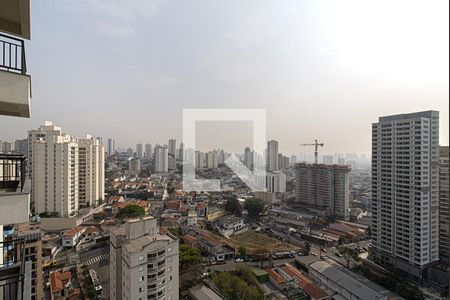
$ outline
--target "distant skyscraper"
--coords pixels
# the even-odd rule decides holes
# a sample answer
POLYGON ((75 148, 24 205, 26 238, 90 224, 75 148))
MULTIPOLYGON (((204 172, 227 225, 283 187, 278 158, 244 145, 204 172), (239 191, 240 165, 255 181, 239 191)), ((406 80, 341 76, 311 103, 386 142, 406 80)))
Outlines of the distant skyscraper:
POLYGON ((16 140, 15 143, 14 152, 19 154, 28 155, 28 139, 19 139, 21 140, 16 140))
POLYGON ((288 157, 283 155, 284 154, 279 153, 278 156, 278 168, 283 170, 287 170, 289 167, 289 159, 288 157))
POLYGON ((214 150, 206 153, 206 168, 210 169, 214 168, 218 168, 218 154, 216 150, 214 150))
POLYGON ((7 153, 8 153, 12 152, 13 148, 13 146, 11 142, 7 141, 3 141, 0 146, 1 146, 0 152, 7 153))
POLYGON ((140 159, 144 158, 143 157, 143 145, 140 143, 136 145, 136 157, 140 159))
POLYGON ((422 112, 380 117, 378 123, 372 124, 372 251, 374 261, 401 275, 408 276, 410 280, 418 282, 422 280, 424 270, 434 263, 438 261, 439 223, 439 111, 426 111, 422 112))
POLYGON ((161 146, 157 145, 154 150, 154 170, 156 173, 167 172, 168 172, 168 148, 165 144, 165 146, 161 146))
POLYGON ((278 161, 279 161, 278 154, 278 141, 274 140, 270 140, 269 142, 268 140, 267 155, 267 167, 268 171, 275 171, 279 170, 278 161))
POLYGON ((183 161, 184 157, 184 144, 182 143, 180 143, 180 148, 178 150, 178 154, 177 159, 181 161, 183 161))
POLYGON ((195 151, 195 168, 200 169, 201 169, 205 168, 206 164, 205 161, 205 153, 204 153, 200 151, 195 151))
POLYGON ((148 144, 145 144, 145 154, 144 152, 145 158, 150 159, 152 159, 153 155, 152 156, 153 152, 153 149, 151 144, 150 143, 146 143, 148 144))
POLYGON ((114 154, 115 152, 115 142, 112 138, 108 138, 107 145, 107 155, 110 156, 114 154))
POLYGON ((441 146, 440 149, 439 176, 439 228, 439 253, 440 259, 442 263, 448 265, 449 263, 449 210, 450 206, 449 199, 449 146, 441 146))
POLYGON ((324 155, 322 158, 324 164, 329 165, 333 164, 333 156, 329 155, 324 155))
POLYGON ((169 139, 168 148, 168 154, 173 156, 174 158, 176 154, 176 140, 174 139, 169 139))
POLYGON ((279 171, 275 171, 277 172, 270 173, 266 173, 266 184, 267 192, 278 193, 284 193, 286 190, 286 176, 283 172, 279 171))
POLYGON ((253 169, 254 152, 248 147, 247 146, 244 150, 244 165, 249 169, 253 169))
POLYGON ((134 175, 138 175, 141 169, 141 160, 138 158, 131 158, 129 162, 129 169, 130 173, 134 175))
POLYGON ((132 148, 130 146, 127 150, 127 156, 129 157, 133 157, 134 155, 133 154, 134 152, 132 148))
POLYGON ((332 215, 344 219, 348 219, 349 215, 349 179, 350 167, 333 165, 299 163, 296 166, 296 196, 298 201, 302 203, 308 204, 320 209, 325 209, 330 211, 332 215))

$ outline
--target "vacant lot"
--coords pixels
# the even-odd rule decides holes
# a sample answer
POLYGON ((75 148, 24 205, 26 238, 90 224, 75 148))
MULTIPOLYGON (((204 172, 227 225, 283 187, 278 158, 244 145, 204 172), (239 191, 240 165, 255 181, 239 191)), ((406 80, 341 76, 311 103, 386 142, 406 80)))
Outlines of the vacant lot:
POLYGON ((237 250, 241 244, 246 247, 248 254, 252 254, 256 253, 258 249, 263 249, 272 253, 277 252, 294 250, 299 248, 293 245, 287 244, 275 238, 269 236, 263 233, 252 231, 254 230, 248 230, 248 231, 235 236, 233 236, 229 239, 225 239, 226 243, 233 247, 237 250))

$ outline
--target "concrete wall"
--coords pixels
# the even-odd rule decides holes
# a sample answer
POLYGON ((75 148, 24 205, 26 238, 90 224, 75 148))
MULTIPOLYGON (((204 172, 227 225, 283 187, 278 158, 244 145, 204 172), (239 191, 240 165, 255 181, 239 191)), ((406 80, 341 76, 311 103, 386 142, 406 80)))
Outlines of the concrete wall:
POLYGON ((30 76, 11 72, 5 71, 0 70, 0 115, 7 115, 14 116, 30 118, 30 108, 31 86, 31 80, 30 76))

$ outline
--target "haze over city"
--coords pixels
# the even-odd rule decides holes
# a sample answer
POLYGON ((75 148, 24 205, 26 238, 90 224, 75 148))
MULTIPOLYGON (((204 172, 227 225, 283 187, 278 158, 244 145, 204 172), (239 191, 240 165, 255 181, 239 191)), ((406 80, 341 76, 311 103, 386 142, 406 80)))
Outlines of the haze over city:
MULTIPOLYGON (((140 142, 164 143, 169 138, 181 139, 182 108, 267 108, 267 138, 280 140, 280 150, 286 153, 300 153, 299 144, 319 139, 326 143, 322 153, 347 152, 370 153, 371 122, 377 122, 379 116, 433 109, 440 111, 440 144, 448 144, 449 103, 448 76, 448 1, 380 1, 372 2, 350 1, 287 1, 221 1, 104 1, 85 0, 81 1, 32 1, 32 41, 27 44, 28 70, 33 74, 32 117, 27 120, 6 117, 0 119, 1 139, 12 140, 25 137, 29 129, 36 128, 46 120, 52 120, 68 132, 80 136, 89 133, 103 137, 114 137, 120 147, 128 147, 140 142)), ((242 151, 251 132, 245 125, 243 130, 232 130, 233 139, 202 142, 203 148, 216 148, 221 141, 231 151, 242 151)), ((212 126, 219 137, 230 136, 218 126, 212 126)))

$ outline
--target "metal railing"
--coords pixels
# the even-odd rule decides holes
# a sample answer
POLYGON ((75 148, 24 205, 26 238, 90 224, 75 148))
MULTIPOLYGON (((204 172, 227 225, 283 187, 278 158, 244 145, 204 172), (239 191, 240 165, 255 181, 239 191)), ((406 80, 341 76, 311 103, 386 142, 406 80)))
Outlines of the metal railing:
POLYGON ((22 192, 24 185, 26 177, 25 162, 26 159, 24 155, 14 154, 10 154, 0 153, 0 192, 4 191, 9 192, 22 192))
POLYGON ((26 74, 27 69, 26 67, 25 48, 23 40, 0 33, 0 70, 4 70, 17 73, 26 74))
POLYGON ((22 300, 24 295, 25 263, 25 240, 21 238, 16 238, 0 242, 0 255, 2 255, 2 260, 0 264, 0 296, 6 300, 22 300))

